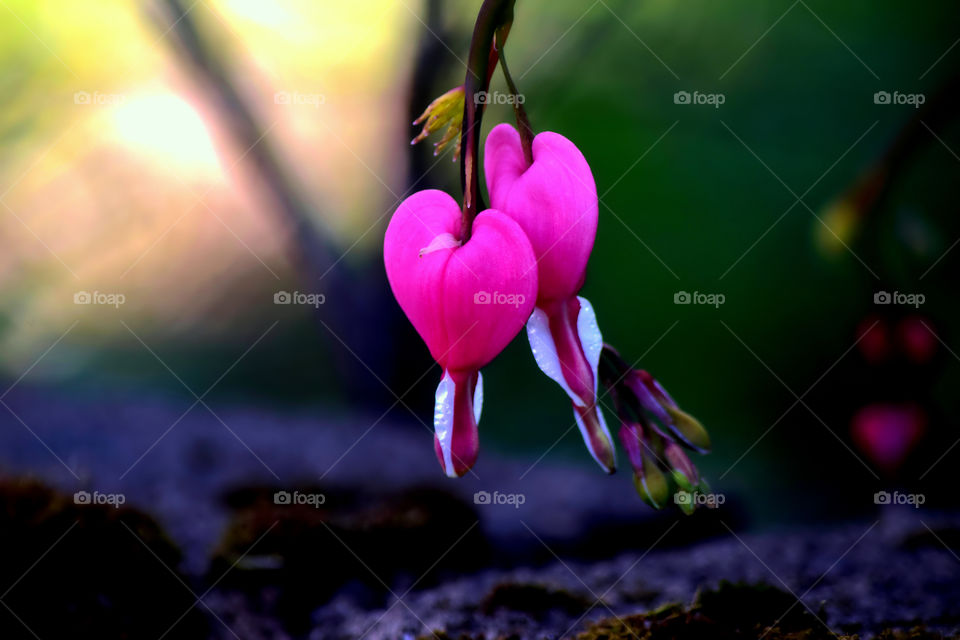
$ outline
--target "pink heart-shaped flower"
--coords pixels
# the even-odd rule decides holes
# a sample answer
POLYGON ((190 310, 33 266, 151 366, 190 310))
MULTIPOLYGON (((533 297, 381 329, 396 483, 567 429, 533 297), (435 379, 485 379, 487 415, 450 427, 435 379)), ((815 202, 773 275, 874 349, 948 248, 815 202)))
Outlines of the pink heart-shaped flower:
POLYGON ((598 222, 598 198, 591 170, 583 155, 571 141, 556 133, 542 132, 532 142, 532 163, 527 162, 519 133, 509 124, 500 124, 491 131, 485 143, 484 167, 492 206, 513 218, 528 236, 537 258, 539 287, 536 308, 527 326, 528 336, 538 367, 565 390, 573 404, 575 420, 592 455, 605 470, 612 472, 615 466, 613 443, 602 412, 597 406, 598 364, 603 342, 592 306, 586 299, 576 296, 584 282, 587 263, 593 248, 598 222))
POLYGON ((522 328, 533 310, 537 294, 537 268, 532 246, 518 224, 507 215, 493 209, 479 213, 473 221, 472 235, 465 243, 461 243, 461 211, 455 200, 443 191, 425 190, 408 197, 394 213, 385 235, 384 254, 387 276, 396 299, 445 373, 437 392, 434 422, 439 457, 448 475, 462 475, 476 460, 476 421, 479 416, 482 384, 477 372, 499 354, 522 328))
POLYGON ((387 275, 395 297, 439 364, 449 371, 476 371, 489 363, 522 329, 534 306, 537 292, 536 263, 530 243, 516 222, 496 210, 486 210, 475 217, 471 239, 460 246, 461 211, 453 198, 440 190, 425 190, 408 197, 395 212, 386 232, 384 252, 387 275))
POLYGON ((520 224, 530 241, 538 260, 539 270, 538 308, 547 308, 553 302, 566 300, 576 295, 583 285, 587 263, 593 247, 598 223, 598 199, 593 175, 584 156, 572 142, 563 136, 552 132, 542 132, 534 138, 532 148, 533 164, 527 165, 519 134, 510 124, 500 124, 491 131, 485 143, 484 167, 492 207, 507 214, 520 224))

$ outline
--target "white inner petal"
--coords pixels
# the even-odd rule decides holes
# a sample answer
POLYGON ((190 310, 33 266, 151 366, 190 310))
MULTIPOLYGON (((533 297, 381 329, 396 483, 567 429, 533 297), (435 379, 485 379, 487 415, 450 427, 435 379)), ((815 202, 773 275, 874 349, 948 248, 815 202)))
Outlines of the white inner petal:
POLYGON ((577 321, 577 330, 583 352, 592 369, 594 384, 594 394, 596 395, 598 388, 598 366, 603 344, 603 338, 598 326, 595 312, 590 302, 585 297, 578 297, 581 306, 577 321))
POLYGON ((478 372, 478 378, 474 393, 473 404, 474 417, 475 422, 479 424, 482 410, 483 398, 483 377, 481 372, 478 372))
POLYGON ((536 363, 543 373, 559 384, 577 406, 585 406, 583 402, 569 387, 564 378, 556 346, 549 328, 549 320, 547 315, 541 308, 535 308, 526 325, 527 335, 536 363))
POLYGON ((446 371, 436 390, 435 399, 434 422, 435 433, 440 444, 445 472, 450 477, 456 477, 452 457, 452 447, 454 407, 455 383, 446 371))

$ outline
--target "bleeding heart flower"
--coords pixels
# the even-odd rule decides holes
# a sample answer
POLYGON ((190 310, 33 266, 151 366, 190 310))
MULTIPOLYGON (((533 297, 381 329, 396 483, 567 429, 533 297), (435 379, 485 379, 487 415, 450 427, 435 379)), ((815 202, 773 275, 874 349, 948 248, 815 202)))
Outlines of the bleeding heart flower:
POLYGON ((484 166, 492 207, 507 214, 519 223, 529 239, 537 258, 539 284, 536 307, 527 324, 527 334, 537 363, 541 370, 560 385, 572 400, 575 420, 593 457, 608 473, 615 469, 615 455, 609 430, 597 405, 598 365, 603 342, 592 306, 586 299, 576 295, 584 283, 587 262, 593 247, 598 221, 598 200, 594 179, 585 158, 573 143, 557 133, 543 132, 534 138, 532 148, 532 165, 526 161, 519 133, 509 124, 501 124, 493 129, 486 140, 484 166))
POLYGON ((400 205, 391 220, 384 239, 384 258, 388 279, 397 301, 444 372, 437 390, 434 416, 435 450, 447 475, 454 478, 467 472, 476 461, 479 445, 477 427, 482 405, 482 379, 479 370, 488 363, 520 332, 532 310, 537 296, 537 272, 533 249, 519 225, 504 213, 491 209, 479 213, 473 221, 472 234, 466 242, 461 241, 461 210, 453 198, 442 191, 428 190, 413 194, 400 205))
POLYGON ((903 463, 907 456, 921 438, 926 428, 927 420, 926 412, 919 406, 911 404, 900 405, 892 404, 874 404, 861 408, 853 417, 851 430, 854 441, 860 449, 866 453, 873 463, 888 473, 896 471, 903 463))

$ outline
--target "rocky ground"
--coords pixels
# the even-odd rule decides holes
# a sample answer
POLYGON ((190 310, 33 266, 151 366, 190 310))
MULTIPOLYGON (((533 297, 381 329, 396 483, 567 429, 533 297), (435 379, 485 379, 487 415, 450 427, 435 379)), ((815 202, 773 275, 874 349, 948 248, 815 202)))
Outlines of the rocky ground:
POLYGON ((242 407, 186 410, 175 402, 117 396, 96 401, 20 387, 3 400, 13 412, 0 412, 0 461, 5 471, 0 487, 0 592, 2 637, 75 637, 262 638, 571 637, 678 637, 677 624, 691 637, 775 637, 785 625, 809 640, 830 630, 870 637, 887 627, 908 628, 921 623, 934 632, 955 632, 960 624, 960 515, 901 506, 881 509, 874 519, 827 527, 748 534, 733 499, 719 510, 703 510, 691 518, 641 509, 629 483, 546 459, 536 464, 499 458, 486 449, 476 474, 453 484, 439 476, 425 427, 403 427, 369 416, 282 414, 242 407), (124 504, 77 504, 72 495, 79 490, 123 498, 124 504), (324 496, 322 504, 276 504, 276 491, 324 496), (523 497, 523 504, 476 504, 474 492, 523 497), (724 581, 752 585, 693 605, 698 591, 710 595, 724 581), (717 619, 741 607, 750 614, 716 628, 717 619), (677 602, 689 608, 661 610, 655 619, 630 617, 677 602))
POLYGON ((721 580, 768 584, 800 598, 795 611, 807 610, 835 630, 869 635, 888 627, 910 627, 925 623, 928 627, 955 632, 960 626, 960 561, 942 538, 952 536, 955 543, 958 529, 930 530, 910 517, 898 516, 828 531, 750 536, 735 534, 680 550, 626 553, 605 561, 582 563, 558 561, 543 568, 496 572, 458 579, 429 590, 393 599, 387 607, 367 613, 336 602, 319 611, 314 638, 344 637, 389 638, 422 635, 428 630, 443 630, 454 636, 464 633, 492 638, 512 634, 525 638, 569 637, 588 628, 591 621, 643 612, 670 603, 691 604, 698 590, 716 588, 721 580))

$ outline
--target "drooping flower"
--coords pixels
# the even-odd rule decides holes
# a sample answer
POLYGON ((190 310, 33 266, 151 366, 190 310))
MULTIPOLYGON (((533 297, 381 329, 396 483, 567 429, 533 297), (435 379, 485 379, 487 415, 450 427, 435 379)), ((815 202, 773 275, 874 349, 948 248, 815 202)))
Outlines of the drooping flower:
POLYGON ((572 401, 575 419, 591 455, 608 473, 615 469, 615 455, 609 430, 598 406, 598 364, 603 343, 592 306, 586 299, 577 295, 584 282, 587 263, 593 247, 598 221, 598 198, 592 173, 583 155, 571 141, 556 133, 544 132, 536 136, 532 145, 532 164, 526 160, 520 134, 509 124, 501 124, 493 129, 486 140, 484 166, 492 207, 507 214, 519 223, 528 237, 536 255, 539 283, 536 306, 527 324, 527 333, 536 362, 543 372, 560 385, 572 401))
POLYGON ((470 237, 462 243, 461 210, 452 197, 442 191, 426 190, 411 195, 396 209, 385 234, 384 255, 387 276, 396 299, 444 372, 436 393, 434 417, 435 451, 447 475, 454 478, 467 472, 477 459, 479 444, 477 427, 482 405, 482 379, 479 370, 491 361, 522 329, 533 308, 538 287, 534 251, 519 225, 504 213, 489 208, 475 217, 470 237))

